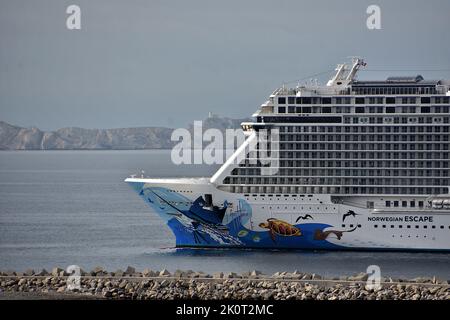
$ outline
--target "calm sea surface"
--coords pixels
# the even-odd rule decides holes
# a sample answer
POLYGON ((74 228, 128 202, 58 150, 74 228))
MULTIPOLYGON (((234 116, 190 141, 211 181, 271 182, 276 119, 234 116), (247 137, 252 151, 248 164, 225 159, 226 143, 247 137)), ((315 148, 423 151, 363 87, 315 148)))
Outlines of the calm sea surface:
POLYGON ((435 275, 450 280, 450 254, 438 253, 344 252, 318 252, 298 251, 292 252, 221 250, 205 250, 173 249, 175 240, 170 231, 123 180, 131 174, 145 170, 145 174, 153 177, 210 176, 218 166, 176 166, 170 162, 170 151, 23 151, 17 152, 1 151, 0 156, 0 270, 12 269, 22 271, 28 268, 41 269, 76 264, 87 270, 100 265, 112 271, 131 265, 141 270, 145 268, 174 270, 179 269, 189 269, 208 272, 225 271, 243 272, 255 269, 268 273, 297 270, 331 276, 348 275, 366 270, 368 265, 375 264, 380 266, 382 275, 397 277, 430 276, 435 275))

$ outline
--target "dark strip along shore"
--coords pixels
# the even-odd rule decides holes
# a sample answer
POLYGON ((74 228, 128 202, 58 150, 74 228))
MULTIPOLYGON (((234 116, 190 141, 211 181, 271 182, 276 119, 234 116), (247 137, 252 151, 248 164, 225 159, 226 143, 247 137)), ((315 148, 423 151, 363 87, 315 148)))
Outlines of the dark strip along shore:
POLYGON ((28 270, 22 273, 11 271, 0 272, 0 299, 149 299, 154 300, 191 299, 214 300, 222 299, 245 300, 395 300, 450 300, 450 287, 447 280, 432 278, 398 279, 382 278, 379 287, 371 287, 366 273, 343 277, 326 279, 316 274, 297 272, 278 272, 272 275, 265 275, 258 271, 247 272, 242 274, 230 273, 216 273, 212 275, 200 272, 176 270, 173 274, 166 270, 156 271, 147 269, 140 272, 131 267, 113 272, 98 267, 89 272, 80 271, 79 286, 68 288, 75 283, 74 278, 61 268, 55 268, 50 272, 43 270, 39 272, 28 270))

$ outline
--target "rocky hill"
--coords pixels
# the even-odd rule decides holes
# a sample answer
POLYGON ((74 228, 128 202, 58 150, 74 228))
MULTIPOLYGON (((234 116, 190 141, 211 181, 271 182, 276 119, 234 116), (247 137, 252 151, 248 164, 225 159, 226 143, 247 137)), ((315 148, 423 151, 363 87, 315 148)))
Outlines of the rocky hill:
MULTIPOLYGON (((0 121, 0 150, 74 150, 115 149, 119 150, 148 149, 167 149, 172 147, 176 142, 171 142, 171 134, 174 128, 154 127, 120 128, 114 129, 87 129, 74 127, 66 128, 62 128, 55 131, 42 131, 36 127, 26 128, 16 126, 0 121)), ((207 119, 203 122, 203 130, 210 128, 216 128, 222 131, 228 128, 239 128, 241 122, 249 119, 237 119, 223 118, 215 116, 207 119)), ((192 124, 188 129, 192 131, 192 124)))

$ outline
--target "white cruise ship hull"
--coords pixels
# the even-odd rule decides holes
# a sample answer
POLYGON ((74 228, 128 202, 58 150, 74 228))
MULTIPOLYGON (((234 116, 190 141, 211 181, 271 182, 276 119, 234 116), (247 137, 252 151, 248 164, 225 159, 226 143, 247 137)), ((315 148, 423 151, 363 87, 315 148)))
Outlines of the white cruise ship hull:
POLYGON ((333 203, 331 195, 321 194, 303 195, 299 194, 281 195, 258 195, 230 193, 218 189, 206 179, 151 179, 129 178, 125 180, 167 224, 176 236, 176 247, 293 249, 334 250, 397 250, 450 251, 450 210, 441 210, 437 213, 427 209, 390 211, 386 210, 368 209, 361 206, 338 203, 333 203), (211 195, 215 206, 208 206, 206 195, 211 195))

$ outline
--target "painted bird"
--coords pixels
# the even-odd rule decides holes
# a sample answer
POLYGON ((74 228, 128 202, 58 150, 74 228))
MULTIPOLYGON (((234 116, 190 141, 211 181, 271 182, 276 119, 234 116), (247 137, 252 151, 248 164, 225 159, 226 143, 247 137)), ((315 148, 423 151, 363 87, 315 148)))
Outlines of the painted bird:
POLYGON ((349 210, 348 212, 343 215, 343 219, 342 221, 344 222, 346 217, 350 216, 355 217, 357 216, 355 215, 360 215, 356 213, 352 210, 349 210))
POLYGON ((299 216, 296 220, 295 222, 297 223, 300 219, 304 220, 309 219, 313 219, 313 217, 309 214, 307 214, 303 216, 299 216))

